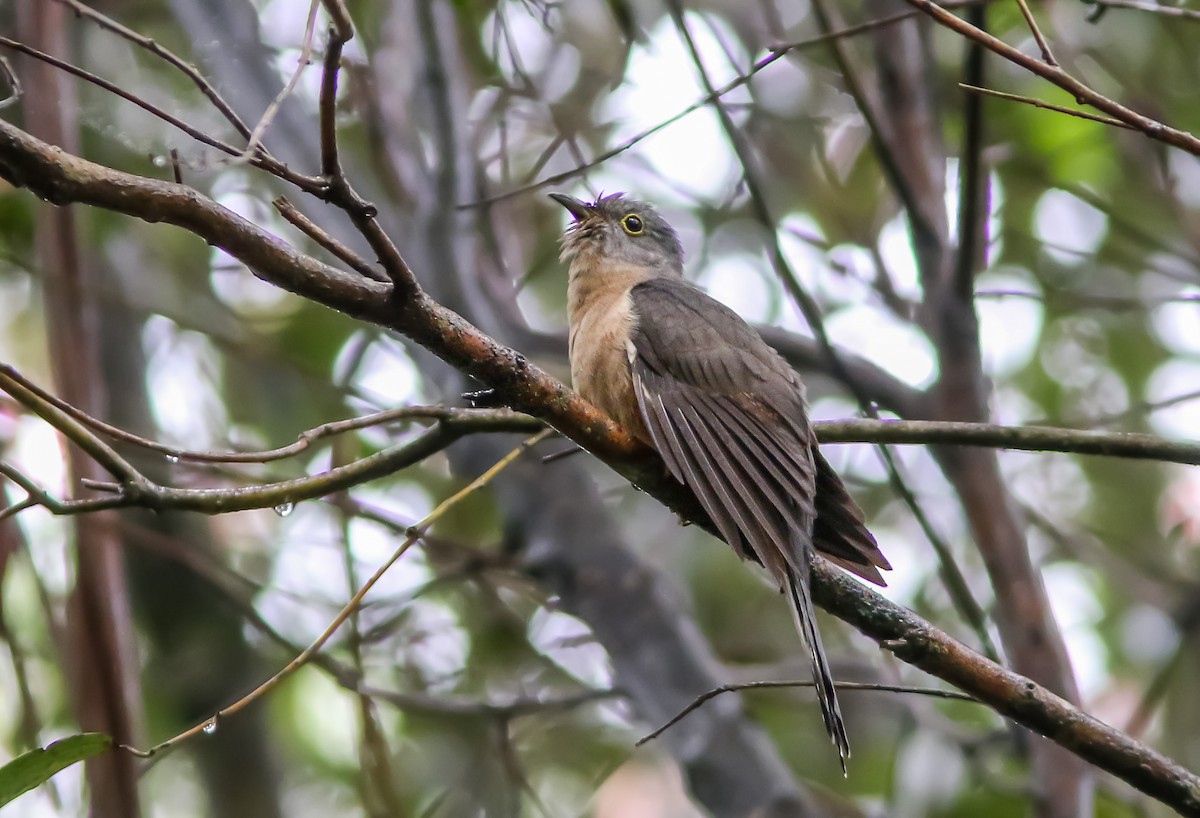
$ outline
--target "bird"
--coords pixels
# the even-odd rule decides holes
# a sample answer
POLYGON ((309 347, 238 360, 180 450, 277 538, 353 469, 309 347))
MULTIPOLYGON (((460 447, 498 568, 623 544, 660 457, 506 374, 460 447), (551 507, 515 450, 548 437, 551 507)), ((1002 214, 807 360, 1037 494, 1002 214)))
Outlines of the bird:
POLYGON ((818 629, 810 587, 811 567, 815 553, 873 584, 886 585, 880 571, 892 569, 866 525, 863 513, 819 449, 806 404, 805 387, 797 372, 737 313, 685 279, 680 236, 651 204, 617 193, 587 202, 561 192, 549 195, 573 216, 561 239, 561 260, 568 263, 569 360, 574 388, 637 439, 656 450, 673 479, 690 489, 718 532, 741 558, 759 563, 790 601, 799 633, 807 648, 823 721, 845 773, 850 747, 833 680, 818 629))

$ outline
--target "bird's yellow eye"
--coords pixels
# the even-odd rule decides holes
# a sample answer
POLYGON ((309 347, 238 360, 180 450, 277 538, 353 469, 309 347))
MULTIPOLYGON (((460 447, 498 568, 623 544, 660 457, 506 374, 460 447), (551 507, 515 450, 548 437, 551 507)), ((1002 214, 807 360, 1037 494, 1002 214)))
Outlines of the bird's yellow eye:
POLYGON ((644 231, 644 224, 642 218, 636 214, 628 214, 622 218, 621 223, 624 229, 629 235, 634 236, 641 235, 644 231))

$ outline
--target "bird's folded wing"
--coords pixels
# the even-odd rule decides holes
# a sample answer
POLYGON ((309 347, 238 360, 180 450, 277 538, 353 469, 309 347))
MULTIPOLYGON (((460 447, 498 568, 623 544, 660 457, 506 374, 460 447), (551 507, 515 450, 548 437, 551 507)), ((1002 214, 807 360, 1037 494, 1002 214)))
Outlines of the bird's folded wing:
POLYGON ((637 322, 630 352, 632 372, 643 418, 657 448, 675 477, 693 490, 725 539, 746 556, 761 562, 782 585, 789 568, 806 577, 808 566, 804 546, 810 542, 815 516, 815 470, 811 431, 804 414, 798 384, 790 370, 778 371, 771 351, 736 314, 684 282, 658 279, 635 286, 631 295, 637 322))
POLYGON ((684 281, 655 278, 634 287, 631 294, 636 323, 629 352, 635 388, 645 424, 673 476, 692 489, 722 535, 741 555, 761 562, 780 581, 789 569, 807 577, 806 545, 813 544, 836 563, 866 579, 883 585, 878 569, 888 567, 846 489, 819 452, 807 416, 799 376, 735 313, 684 281))

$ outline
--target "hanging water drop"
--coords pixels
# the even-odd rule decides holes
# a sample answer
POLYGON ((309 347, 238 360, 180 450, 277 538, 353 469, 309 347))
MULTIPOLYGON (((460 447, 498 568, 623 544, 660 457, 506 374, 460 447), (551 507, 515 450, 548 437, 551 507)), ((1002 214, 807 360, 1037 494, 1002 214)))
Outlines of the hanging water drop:
POLYGON ((293 511, 295 507, 295 504, 291 502, 284 502, 274 507, 274 510, 277 515, 282 518, 289 516, 293 511))
POLYGON ((215 734, 218 728, 217 718, 215 716, 203 725, 202 730, 206 735, 211 735, 215 734))
POLYGON ((165 458, 168 462, 173 464, 177 463, 181 460, 177 455, 171 454, 166 454, 165 458))

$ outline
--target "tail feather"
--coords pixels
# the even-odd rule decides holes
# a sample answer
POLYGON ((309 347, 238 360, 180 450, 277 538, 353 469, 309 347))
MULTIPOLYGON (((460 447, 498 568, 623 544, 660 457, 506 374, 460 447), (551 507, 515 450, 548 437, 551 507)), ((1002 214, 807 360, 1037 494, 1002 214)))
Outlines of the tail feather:
POLYGON ((788 568, 788 593, 792 600, 797 629, 809 649, 814 684, 825 727, 839 754, 843 774, 847 774, 847 760, 851 754, 848 739, 837 697, 834 682, 818 629, 807 576, 799 576, 793 568, 788 568))
POLYGON ((890 570, 891 566, 880 550, 874 537, 866 527, 863 513, 846 489, 842 481, 818 449, 814 448, 813 452, 816 465, 816 519, 813 531, 813 545, 828 560, 873 583, 882 586, 886 585, 879 569, 890 570))

